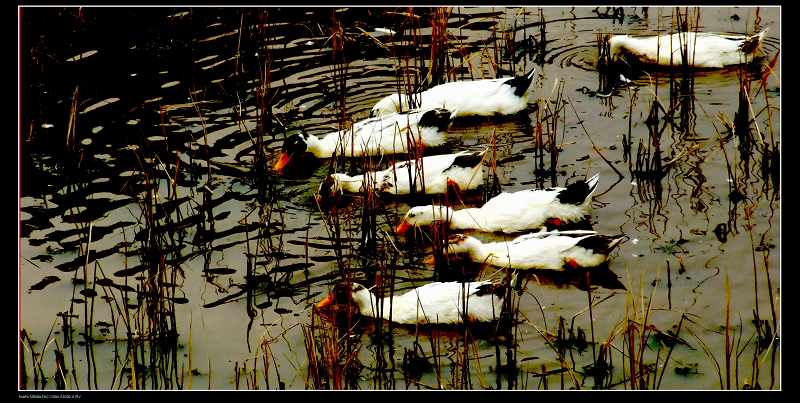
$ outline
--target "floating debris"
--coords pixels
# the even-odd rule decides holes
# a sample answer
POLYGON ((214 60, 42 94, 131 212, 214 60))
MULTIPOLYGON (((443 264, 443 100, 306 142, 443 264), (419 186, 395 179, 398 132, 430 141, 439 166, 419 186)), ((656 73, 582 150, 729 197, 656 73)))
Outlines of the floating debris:
POLYGON ((29 288, 29 292, 31 291, 44 289, 47 286, 55 282, 60 281, 60 278, 56 276, 47 276, 29 288))
POLYGON ((95 290, 91 289, 84 289, 79 292, 79 293, 84 296, 88 298, 93 298, 93 297, 97 296, 97 292, 95 290))
POLYGON ((226 268, 211 268, 203 271, 208 274, 219 275, 227 275, 236 273, 236 269, 226 268))

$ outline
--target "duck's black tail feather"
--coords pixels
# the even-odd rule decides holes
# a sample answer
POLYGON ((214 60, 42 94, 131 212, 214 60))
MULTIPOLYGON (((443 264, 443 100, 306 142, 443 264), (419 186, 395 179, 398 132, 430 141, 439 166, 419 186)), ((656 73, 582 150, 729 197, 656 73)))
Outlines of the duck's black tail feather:
POLYGON ((505 83, 513 88, 515 96, 523 96, 528 89, 533 80, 535 73, 536 69, 535 66, 528 73, 522 76, 515 77, 505 82, 505 83))
POLYGON ((764 29, 764 30, 745 39, 740 46, 741 51, 746 54, 751 54, 760 51, 764 39, 768 29, 764 29))
POLYGON ((449 125, 452 114, 449 110, 442 108, 435 108, 426 111, 422 114, 417 124, 420 127, 435 127, 441 131, 446 129, 449 125))
POLYGON ((478 166, 482 162, 484 155, 487 151, 482 151, 467 153, 460 154, 455 157, 451 166, 454 166, 462 168, 472 168, 478 166))
POLYGON ((589 236, 580 240, 576 245, 592 251, 595 253, 606 254, 610 253, 623 239, 627 238, 627 235, 622 234, 613 236, 597 235, 589 236))
POLYGON ((474 295, 478 296, 482 296, 486 295, 493 294, 498 298, 502 299, 505 295, 508 284, 496 283, 492 282, 490 283, 482 284, 476 288, 474 295))
POLYGON ((562 203, 566 204, 581 205, 591 196, 596 189, 599 178, 599 174, 596 174, 586 181, 582 180, 569 185, 557 195, 558 200, 562 203))

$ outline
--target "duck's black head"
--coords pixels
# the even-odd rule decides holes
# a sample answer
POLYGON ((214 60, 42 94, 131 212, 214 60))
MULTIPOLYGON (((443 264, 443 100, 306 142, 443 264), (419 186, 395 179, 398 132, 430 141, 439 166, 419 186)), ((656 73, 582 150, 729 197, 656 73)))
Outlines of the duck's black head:
POLYGON ((354 287, 352 284, 344 283, 337 283, 334 287, 332 291, 335 302, 340 304, 345 303, 345 304, 350 302, 352 298, 352 294, 354 291, 354 287))
POLYGON ((317 309, 322 309, 332 305, 353 305, 353 294, 367 289, 363 285, 356 283, 346 283, 344 282, 335 284, 335 285, 326 298, 325 298, 316 305, 317 309))
POLYGON ((306 152, 308 146, 307 143, 307 136, 304 132, 299 134, 295 134, 289 137, 284 141, 279 158, 273 168, 280 173, 293 157, 300 155, 306 152))
POLYGON ((352 288, 349 284, 343 283, 337 283, 326 297, 318 303, 316 304, 316 308, 321 310, 326 309, 330 309, 331 306, 341 304, 348 304, 352 299, 352 288))
POLYGON ((440 108, 436 108, 424 112, 418 123, 418 127, 432 127, 437 128, 440 132, 448 128, 450 124, 451 112, 446 109, 440 108))
POLYGON ((318 191, 315 195, 315 198, 320 207, 326 210, 332 206, 337 204, 342 195, 342 189, 336 178, 337 173, 327 176, 320 184, 318 191))
POLYGON ((365 292, 366 288, 358 283, 337 283, 325 298, 316 305, 316 311, 321 314, 321 317, 331 320, 338 326, 352 326, 352 317, 359 312, 359 305, 354 300, 354 294, 365 292))

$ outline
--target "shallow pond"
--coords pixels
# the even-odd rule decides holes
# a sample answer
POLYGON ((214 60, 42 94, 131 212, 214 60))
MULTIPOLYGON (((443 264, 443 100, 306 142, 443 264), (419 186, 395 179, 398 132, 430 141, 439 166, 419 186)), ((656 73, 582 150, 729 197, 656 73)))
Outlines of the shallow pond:
POLYGON ((626 8, 585 7, 408 9, 404 8, 25 8, 21 11, 21 79, 20 346, 24 362, 21 388, 118 389, 142 388, 247 389, 260 388, 458 389, 659 388, 663 389, 780 388, 780 176, 780 9, 776 7, 626 8), (562 186, 598 172, 601 178, 589 224, 599 233, 628 235, 606 267, 592 271, 588 288, 585 273, 525 273, 525 288, 513 297, 519 319, 509 329, 413 327, 377 323, 356 315, 343 325, 312 314, 313 307, 344 277, 402 292, 437 279, 467 279, 462 264, 426 263, 432 249, 424 242, 393 235, 393 229, 410 205, 444 201, 442 197, 349 197, 333 212, 320 209, 313 198, 321 180, 331 171, 354 173, 387 161, 301 161, 280 176, 271 169, 284 138, 300 131, 319 135, 368 117, 374 102, 404 86, 522 74, 537 67, 527 112, 504 119, 456 121, 448 131, 447 146, 427 153, 481 150, 493 143, 484 190, 464 196, 466 204, 480 204, 491 192, 562 186), (598 63, 603 34, 673 32, 681 21, 700 31, 751 33, 767 28, 763 59, 756 66, 684 73, 678 68, 624 71, 625 84, 598 63))

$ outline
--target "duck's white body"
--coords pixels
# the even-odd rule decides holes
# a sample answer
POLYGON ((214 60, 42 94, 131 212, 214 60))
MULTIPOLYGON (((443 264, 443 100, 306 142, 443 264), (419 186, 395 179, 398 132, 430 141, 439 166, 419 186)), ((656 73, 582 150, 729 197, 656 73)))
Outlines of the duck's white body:
POLYGON ((409 194, 413 192, 423 192, 427 194, 446 194, 448 181, 455 183, 462 190, 474 190, 483 184, 483 173, 481 161, 483 153, 464 151, 459 153, 424 157, 419 165, 417 160, 397 162, 385 170, 368 172, 362 175, 351 176, 337 173, 330 176, 335 182, 334 187, 345 192, 356 193, 361 191, 366 180, 377 192, 399 195, 409 194), (470 163, 458 165, 465 160, 470 163))
POLYGON ((388 320, 403 324, 455 324, 462 323, 464 316, 464 306, 466 305, 466 315, 471 321, 484 322, 496 320, 500 315, 502 308, 503 300, 489 290, 494 286, 491 281, 465 282, 443 282, 431 283, 411 290, 401 295, 393 296, 391 303, 389 297, 380 299, 363 286, 356 292, 358 285, 354 285, 353 300, 358 306, 362 315, 388 320))
MULTIPOLYGON (((423 92, 410 95, 414 102, 421 108, 445 108, 453 113, 453 117, 458 117, 474 115, 481 116, 509 115, 517 113, 525 109, 528 103, 528 96, 527 89, 533 77, 534 69, 529 74, 519 77, 510 77, 495 79, 486 79, 470 81, 458 81, 441 84, 423 92), (524 77, 528 80, 519 80, 524 77)), ((395 93, 381 99, 372 109, 373 117, 409 109, 409 96, 402 94, 395 93)))
POLYGON ((687 32, 655 36, 637 37, 626 35, 613 35, 609 41, 610 49, 613 60, 619 60, 624 57, 631 57, 644 64, 656 64, 662 66, 678 66, 683 64, 683 50, 685 46, 689 66, 697 68, 718 68, 750 62, 760 49, 767 30, 753 36, 715 33, 703 33, 687 32))
POLYGON ((453 253, 466 253, 472 261, 499 267, 518 269, 563 270, 565 266, 589 268, 601 265, 608 259, 608 252, 614 248, 622 239, 621 237, 604 237, 593 231, 568 231, 560 233, 555 231, 526 234, 507 242, 499 242, 483 243, 475 238, 461 235, 453 236, 448 245, 448 252, 453 253), (603 245, 603 251, 596 251, 586 247, 591 243, 599 243, 603 245), (567 236, 563 234, 573 234, 578 236, 567 236))
POLYGON ((404 154, 414 145, 428 147, 440 146, 446 142, 444 131, 432 126, 422 126, 418 124, 422 114, 427 110, 419 109, 408 113, 395 113, 363 120, 354 124, 351 129, 332 132, 320 138, 309 134, 306 140, 308 146, 307 151, 319 158, 329 158, 335 153, 349 157, 360 157, 365 155, 404 154))
POLYGON ((578 222, 585 218, 591 207, 591 196, 596 189, 599 178, 597 174, 584 183, 571 185, 571 199, 566 198, 564 193, 568 188, 550 188, 543 190, 532 189, 510 193, 502 193, 491 199, 480 208, 469 208, 457 210, 444 206, 422 206, 411 208, 403 220, 410 225, 431 225, 434 221, 449 219, 449 228, 457 230, 470 229, 489 232, 515 233, 539 228, 550 219, 557 219, 562 223, 578 222), (577 189, 581 186, 586 189, 577 189))

